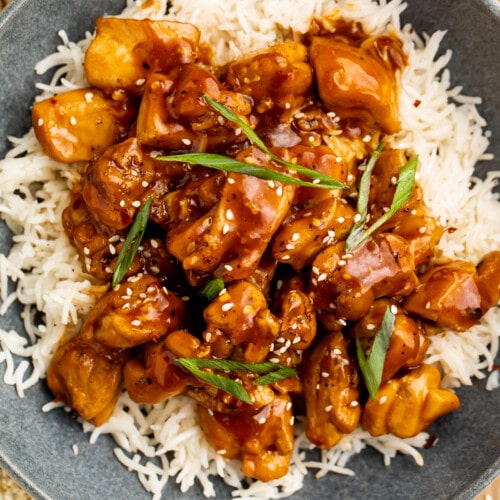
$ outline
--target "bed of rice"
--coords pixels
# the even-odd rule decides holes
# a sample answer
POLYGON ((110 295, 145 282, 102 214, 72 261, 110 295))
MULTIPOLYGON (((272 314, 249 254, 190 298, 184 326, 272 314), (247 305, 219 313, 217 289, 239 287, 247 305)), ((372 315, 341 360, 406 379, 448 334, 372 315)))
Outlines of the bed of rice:
MULTIPOLYGON (((256 2, 252 0, 177 0, 166 17, 192 22, 201 27, 203 39, 211 44, 220 63, 224 63, 250 50, 267 46, 290 35, 291 30, 304 32, 313 16, 336 13, 346 18, 360 20, 369 32, 380 33, 387 29, 397 31, 403 39, 410 63, 404 73, 400 105, 402 132, 393 138, 394 145, 420 155, 419 179, 432 212, 443 226, 456 228, 455 232, 446 232, 440 245, 443 256, 476 261, 487 252, 500 247, 500 233, 495 231, 500 215, 500 204, 492 192, 500 172, 491 172, 484 181, 473 179, 473 188, 469 189, 475 162, 489 158, 486 124, 475 108, 481 99, 462 96, 459 88, 451 88, 446 65, 452 54, 438 55, 439 44, 446 33, 440 32, 421 38, 408 26, 401 26, 399 17, 405 6, 402 0, 280 0, 256 2), (451 176, 454 189, 441 189, 451 176), (413 106, 416 99, 422 101, 418 107, 413 106)), ((92 282, 81 270, 77 257, 62 231, 61 214, 68 201, 68 190, 77 177, 78 168, 69 168, 44 156, 31 129, 23 138, 10 138, 14 148, 0 164, 0 214, 14 233, 14 243, 9 256, 0 255, 0 316, 17 300, 24 305, 23 319, 26 332, 0 330, 0 361, 5 364, 4 383, 15 385, 19 396, 45 376, 47 365, 62 333, 67 330, 78 330, 82 319, 93 305, 92 282), (35 320, 37 311, 43 312, 44 321, 35 320), (21 356, 22 361, 14 361, 13 355, 21 356)), ((407 441, 390 436, 373 438, 360 428, 345 438, 333 449, 321 452, 321 461, 311 461, 305 451, 310 447, 300 421, 297 425, 296 447, 288 476, 269 484, 244 482, 237 462, 228 462, 208 445, 196 421, 193 400, 181 397, 173 398, 162 404, 141 409, 123 393, 109 422, 98 428, 82 422, 93 443, 104 433, 111 433, 117 444, 114 455, 128 468, 135 471, 145 488, 158 499, 165 484, 174 477, 182 492, 187 490, 198 480, 206 496, 216 496, 209 475, 219 475, 232 487, 236 498, 283 498, 300 489, 308 469, 314 469, 319 476, 330 472, 353 475, 347 464, 349 457, 370 445, 383 453, 387 465, 397 452, 411 455, 419 466, 424 461, 417 448, 422 447, 429 436, 423 433, 407 441)), ((426 362, 438 365, 444 374, 443 386, 451 388, 471 384, 474 378, 484 378, 492 368, 500 336, 500 310, 494 307, 467 335, 447 331, 432 338, 426 362)), ((75 44, 61 31, 62 43, 54 54, 41 61, 36 68, 39 74, 57 67, 51 85, 38 85, 41 91, 40 99, 68 89, 84 86, 83 55, 92 35, 75 44)), ((128 0, 122 16, 163 18, 165 10, 165 0, 148 1, 147 8, 140 8, 141 1, 128 0)), ((498 371, 492 371, 486 386, 491 389, 498 387, 498 371)), ((43 409, 48 410, 57 405, 48 402, 43 409)))

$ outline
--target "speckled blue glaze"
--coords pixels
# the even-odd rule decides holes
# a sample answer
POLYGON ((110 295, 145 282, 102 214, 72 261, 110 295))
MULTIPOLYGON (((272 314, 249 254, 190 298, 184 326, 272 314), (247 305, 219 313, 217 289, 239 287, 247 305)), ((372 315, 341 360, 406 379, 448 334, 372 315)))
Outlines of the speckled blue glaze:
MULTIPOLYGON (((330 476, 316 481, 310 474, 303 490, 291 498, 326 499, 471 499, 498 474, 500 465, 500 426, 498 420, 500 405, 500 389, 490 394, 484 388, 484 382, 479 381, 472 387, 459 389, 463 409, 442 419, 429 430, 440 438, 437 446, 424 451, 425 467, 419 468, 410 457, 398 456, 389 469, 384 466, 381 455, 371 449, 349 461, 349 466, 357 472, 355 477, 330 476)), ((28 391, 24 399, 18 399, 14 389, 0 381, 0 464, 37 499, 149 499, 134 474, 128 472, 113 457, 114 442, 106 437, 99 438, 97 445, 90 445, 80 426, 71 415, 59 410, 46 414, 42 413, 41 406, 52 398, 43 383, 28 391), (75 443, 80 452, 76 457, 71 449, 75 443)), ((56 30, 64 28, 72 39, 81 38, 93 25, 94 18, 104 12, 112 14, 122 9, 124 0, 14 0, 0 16, 0 158, 9 147, 5 136, 23 134, 30 126, 29 106, 35 93, 33 67, 35 62, 54 49, 59 42, 56 30)), ((411 20, 417 31, 431 33, 438 29, 448 30, 444 45, 455 49, 451 65, 453 84, 463 85, 467 95, 483 95, 482 114, 487 118, 494 138, 490 150, 496 154, 496 160, 479 166, 479 174, 491 169, 500 170, 500 5, 497 0, 407 0, 410 6, 403 17, 406 23, 411 20)), ((181 494, 172 478, 165 490, 164 498, 202 498, 201 488, 197 485, 187 494, 181 494)), ((18 310, 13 309, 7 317, 0 318, 1 328, 22 327, 18 310)), ((6 253, 10 245, 10 234, 0 221, 0 251, 6 253)), ((230 492, 217 481, 217 498, 231 499, 230 492)), ((0 378, 5 367, 0 364, 0 378)))

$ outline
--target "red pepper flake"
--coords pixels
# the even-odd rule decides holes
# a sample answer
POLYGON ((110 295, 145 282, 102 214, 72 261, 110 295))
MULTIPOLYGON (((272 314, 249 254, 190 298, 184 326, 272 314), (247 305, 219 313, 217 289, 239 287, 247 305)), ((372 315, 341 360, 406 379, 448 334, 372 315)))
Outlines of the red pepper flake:
POLYGON ((447 229, 447 232, 450 234, 454 233, 457 229, 458 228, 452 227, 451 227, 447 229))
POLYGON ((415 99, 414 104, 413 102, 414 107, 419 107, 422 101, 418 99, 415 99))
POLYGON ((432 447, 436 444, 438 440, 438 436, 436 435, 430 435, 426 442, 424 446, 424 449, 428 449, 432 447))

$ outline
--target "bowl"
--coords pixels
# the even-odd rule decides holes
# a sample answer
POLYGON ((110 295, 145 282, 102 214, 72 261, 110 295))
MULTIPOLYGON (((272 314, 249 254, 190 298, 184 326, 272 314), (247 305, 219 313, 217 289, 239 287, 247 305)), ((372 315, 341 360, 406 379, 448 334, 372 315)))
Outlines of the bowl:
MULTIPOLYGON (((486 391, 484 380, 459 389, 463 409, 437 421, 428 432, 439 436, 439 444, 423 451, 426 466, 418 467, 410 457, 399 455, 385 468, 381 454, 370 449, 352 458, 347 465, 356 472, 355 478, 332 475, 317 480, 312 473, 306 479, 304 489, 291 498, 402 498, 471 499, 494 479, 500 469, 500 427, 498 423, 500 391, 486 391)), ((76 420, 61 409, 45 414, 40 408, 52 398, 44 382, 28 390, 23 398, 18 397, 13 387, 0 382, 0 463, 33 497, 46 499, 131 498, 150 498, 134 474, 127 471, 113 456, 113 440, 105 435, 92 445, 76 420), (75 444, 80 452, 74 455, 75 444)), ((65 29, 71 41, 82 38, 86 30, 92 30, 95 16, 118 13, 123 7, 123 0, 78 1, 44 0, 14 0, 0 15, 0 57, 2 70, 0 76, 0 159, 9 147, 7 135, 19 136, 30 128, 30 106, 36 93, 34 82, 42 79, 33 72, 34 63, 53 50, 59 42, 57 29, 65 29)), ((430 33, 444 29, 447 33, 442 49, 452 48, 454 53, 450 66, 453 84, 463 85, 465 94, 483 96, 480 112, 487 119, 493 138, 490 149, 497 159, 479 164, 477 174, 483 175, 489 170, 500 170, 500 86, 500 2, 492 0, 408 0, 408 7, 403 16, 404 22, 411 22, 417 31, 430 33)), ((186 494, 182 494, 172 478, 164 490, 164 498, 202 498, 202 488, 197 484, 186 494)), ((20 305, 15 305, 0 320, 2 329, 22 329, 20 305)), ((6 254, 11 244, 11 234, 0 220, 0 251, 6 254)), ((218 498, 231 498, 230 491, 216 480, 218 498)), ((0 375, 5 374, 5 362, 0 367, 0 375)))

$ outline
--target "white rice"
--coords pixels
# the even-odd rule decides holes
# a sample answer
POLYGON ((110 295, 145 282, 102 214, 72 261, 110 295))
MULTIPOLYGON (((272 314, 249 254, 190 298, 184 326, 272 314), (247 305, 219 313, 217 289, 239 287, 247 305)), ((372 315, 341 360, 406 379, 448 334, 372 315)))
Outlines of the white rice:
MULTIPOLYGON (((177 0, 167 17, 192 22, 202 28, 202 38, 214 47, 218 62, 222 64, 247 52, 285 39, 292 30, 304 32, 313 17, 332 13, 361 21, 369 32, 400 31, 410 63, 403 76, 403 89, 400 98, 400 117, 403 130, 392 139, 393 144, 420 156, 419 179, 424 188, 425 200, 440 223, 457 230, 445 233, 441 245, 442 255, 474 262, 490 250, 499 248, 500 235, 496 229, 500 215, 498 198, 490 193, 500 174, 490 172, 485 181, 475 179, 473 189, 468 188, 476 161, 487 158, 488 136, 485 122, 476 109, 481 99, 462 96, 460 88, 451 88, 446 68, 452 52, 439 56, 439 46, 446 33, 440 32, 421 38, 407 26, 401 27, 399 17, 405 6, 401 0, 277 0, 273 1, 237 0, 177 0), (442 189, 452 177, 454 189, 442 189), (422 101, 418 107, 413 106, 416 99, 422 101)), ((23 319, 26 332, 0 330, 0 362, 5 364, 4 383, 16 386, 19 396, 45 376, 50 359, 63 332, 69 330, 77 331, 93 304, 92 279, 82 272, 78 261, 61 228, 61 214, 68 201, 68 192, 77 177, 78 168, 70 168, 44 156, 31 129, 23 138, 10 138, 13 148, 0 164, 0 214, 14 233, 14 244, 8 256, 0 255, 0 314, 4 314, 16 299, 24 305, 23 319), (34 319, 37 310, 44 314, 44 324, 34 319), (13 355, 26 358, 16 364, 13 355)), ((157 499, 171 477, 184 493, 198 480, 206 496, 216 496, 210 476, 219 476, 234 489, 233 496, 244 499, 283 498, 299 490, 309 469, 315 470, 317 478, 329 473, 352 475, 356 472, 347 467, 348 459, 368 446, 380 450, 387 465, 398 452, 412 456, 418 465, 423 465, 423 457, 418 450, 428 439, 426 432, 406 441, 392 436, 372 437, 360 428, 346 437, 333 449, 321 452, 321 460, 316 461, 306 452, 312 447, 305 436, 303 420, 297 419, 296 444, 289 473, 282 479, 266 483, 244 481, 237 461, 227 461, 209 445, 196 421, 194 400, 183 397, 171 398, 163 404, 141 408, 123 393, 110 420, 98 428, 82 421, 84 431, 89 433, 93 444, 101 434, 111 434, 116 442, 115 457, 136 474, 145 488, 157 499)), ((487 370, 492 370, 500 335, 500 311, 495 307, 465 335, 448 331, 432 337, 426 361, 439 367, 444 374, 443 386, 451 388, 471 384, 474 378, 485 378, 487 370)), ((66 90, 87 85, 81 62, 92 35, 77 43, 70 42, 64 32, 59 32, 62 42, 55 53, 38 63, 35 71, 43 73, 54 67, 59 68, 48 85, 38 84, 41 99, 66 90)), ((163 18, 167 1, 149 2, 149 9, 140 9, 141 1, 129 0, 121 16, 163 18)), ((491 372, 487 385, 490 390, 499 387, 498 372, 491 372)), ((62 405, 49 402, 42 408, 46 411, 62 405)))

